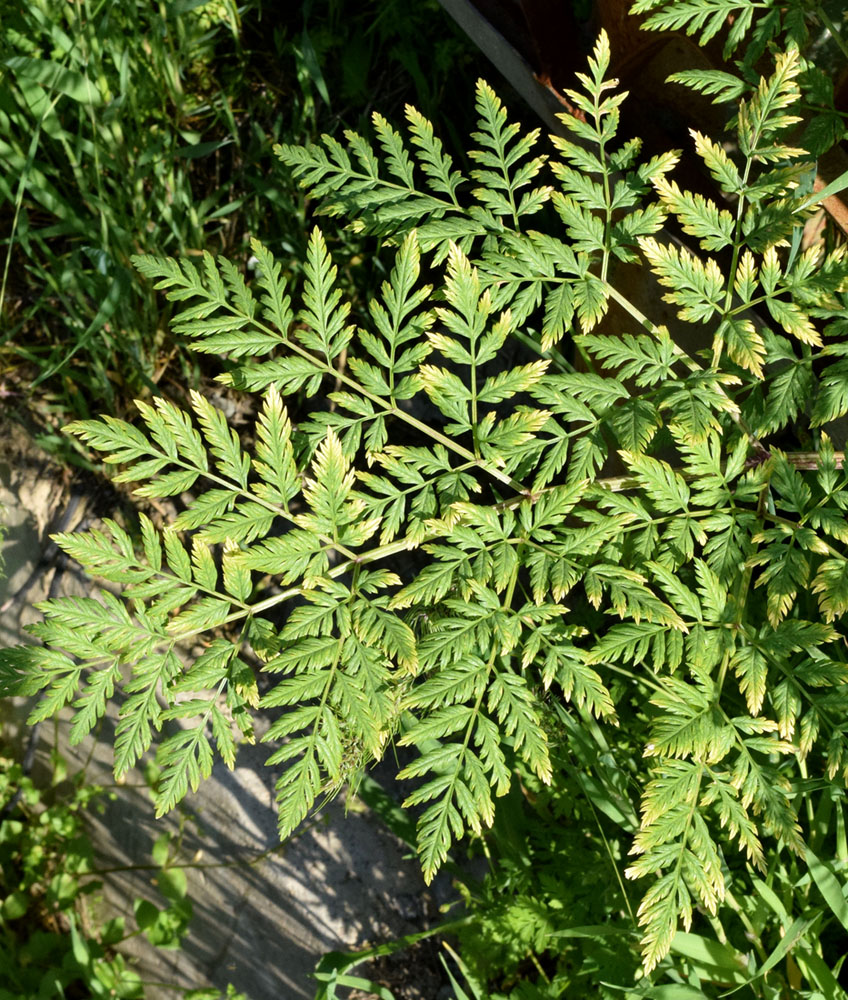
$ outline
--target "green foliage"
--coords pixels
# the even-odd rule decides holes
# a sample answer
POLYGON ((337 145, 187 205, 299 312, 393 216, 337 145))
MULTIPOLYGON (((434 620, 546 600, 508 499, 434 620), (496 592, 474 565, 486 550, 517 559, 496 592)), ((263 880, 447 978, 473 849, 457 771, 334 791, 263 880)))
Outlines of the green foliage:
POLYGON ((159 309, 135 279, 129 258, 141 234, 145 245, 181 254, 206 240, 204 227, 214 228, 228 211, 224 188, 200 199, 195 157, 215 154, 228 140, 203 143, 203 133, 194 126, 205 99, 185 90, 181 77, 200 76, 215 53, 217 35, 235 27, 234 8, 216 24, 204 27, 196 15, 172 16, 143 4, 106 2, 89 11, 84 4, 55 5, 36 1, 25 6, 3 3, 1 151, 6 168, 0 184, 0 203, 8 220, 0 300, 6 322, 1 344, 5 356, 35 373, 27 380, 56 389, 62 375, 72 372, 77 388, 60 390, 71 411, 86 413, 85 397, 100 398, 115 408, 114 385, 124 379, 136 392, 156 377, 157 353, 162 345, 159 309))
MULTIPOLYGON (((0 999, 5 1000, 44 1000, 59 996, 142 998, 145 994, 142 978, 118 951, 121 943, 134 933, 144 933, 154 946, 178 949, 192 913, 183 869, 170 867, 167 834, 155 845, 153 866, 164 906, 140 898, 133 901, 137 931, 127 933, 123 917, 100 920, 96 894, 101 887, 90 838, 85 827, 85 814, 97 805, 103 790, 84 783, 82 774, 77 775, 69 791, 64 779, 64 762, 54 753, 53 785, 43 790, 11 759, 0 757, 0 999)), ((185 994, 193 1000, 219 1000, 219 990, 196 990, 185 994)), ((237 997, 230 988, 226 997, 237 997)))
POLYGON ((724 45, 725 57, 736 52, 744 44, 744 58, 750 65, 760 56, 769 42, 779 40, 802 49, 810 40, 810 23, 817 20, 829 26, 830 20, 825 11, 835 6, 828 2, 811 4, 801 0, 791 0, 787 3, 777 3, 770 0, 759 2, 752 0, 688 0, 673 3, 669 0, 636 0, 631 6, 631 14, 648 14, 644 26, 649 29, 662 30, 683 30, 690 35, 697 35, 699 44, 704 45, 716 36, 726 34, 724 45))
POLYGON ((409 755, 399 777, 413 782, 405 806, 417 815, 417 848, 428 882, 465 837, 485 837, 498 858, 492 879, 465 892, 482 919, 468 934, 467 971, 493 997, 714 996, 731 986, 754 996, 843 996, 833 970, 844 920, 846 734, 848 566, 844 517, 848 496, 840 420, 848 411, 843 317, 848 264, 843 248, 799 247, 813 200, 797 190, 806 154, 792 138, 802 65, 798 46, 789 45, 762 79, 740 85, 733 149, 695 133, 692 146, 721 190, 721 203, 681 189, 671 177, 677 152, 641 161, 639 141, 622 142, 607 37, 602 34, 571 98, 583 116, 562 118, 570 135, 539 156, 535 131, 522 136, 489 86, 479 83, 470 172, 459 171, 420 112, 408 109, 409 139, 375 117, 376 146, 358 134, 279 152, 327 213, 393 247, 393 267, 366 310, 347 301, 321 231, 312 231, 297 296, 267 248, 253 243, 258 273, 249 285, 228 260, 138 257, 138 270, 175 305, 174 328, 200 351, 226 357, 225 385, 260 394, 249 445, 196 393, 185 411, 164 399, 139 404, 140 426, 109 417, 69 426, 144 497, 180 497, 177 520, 57 537, 58 545, 111 586, 97 597, 46 600, 33 644, 0 653, 0 680, 5 693, 45 693, 33 719, 73 707, 73 740, 91 731, 116 685, 125 689, 116 736, 116 772, 132 767, 160 730, 158 812, 171 808, 210 771, 216 753, 232 767, 239 739, 252 739, 252 710, 271 710, 281 836, 397 742, 409 755), (675 316, 663 326, 642 315, 615 284, 621 264, 649 268, 675 316), (554 348, 569 333, 583 360, 578 370, 554 348), (308 418, 292 422, 285 401, 313 400, 308 418), (669 220, 688 237, 684 245, 660 233, 669 220), (255 667, 274 680, 260 697, 255 667), (626 317, 605 322, 612 300, 626 317))
POLYGON ((699 45, 716 45, 722 39, 725 65, 734 69, 684 70, 672 74, 668 81, 682 84, 714 98, 715 103, 738 101, 757 80, 759 62, 765 53, 795 48, 800 52, 799 67, 805 82, 805 95, 803 147, 816 158, 843 140, 845 115, 834 107, 834 80, 841 71, 848 53, 848 40, 845 35, 844 4, 839 0, 789 0, 783 3, 770 0, 634 0, 630 13, 646 15, 641 26, 649 30, 682 31, 696 38, 699 45))

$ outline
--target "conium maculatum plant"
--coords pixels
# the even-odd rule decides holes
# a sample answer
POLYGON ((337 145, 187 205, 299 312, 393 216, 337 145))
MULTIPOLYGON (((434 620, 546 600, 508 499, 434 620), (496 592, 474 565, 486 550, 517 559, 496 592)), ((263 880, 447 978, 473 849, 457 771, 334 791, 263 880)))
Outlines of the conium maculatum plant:
MULTIPOLYGON (((158 812, 166 812, 211 771, 216 751, 230 767, 257 711, 270 711, 281 837, 289 835, 313 808, 397 744, 410 748, 400 777, 416 780, 405 805, 418 815, 418 851, 428 881, 463 836, 486 831, 504 794, 554 798, 566 785, 593 808, 609 884, 619 901, 594 922, 641 944, 642 984, 605 993, 603 969, 578 982, 601 995, 694 996, 710 981, 770 997, 777 964, 792 950, 793 983, 808 996, 843 995, 816 942, 848 912, 834 857, 845 863, 844 784, 848 770, 845 615, 848 610, 848 486, 840 446, 848 398, 844 248, 800 245, 804 224, 814 210, 809 157, 794 139, 803 59, 790 44, 764 78, 718 95, 736 102, 734 145, 693 132, 694 151, 717 187, 715 200, 681 189, 674 179, 677 152, 642 160, 639 140, 618 140, 620 94, 607 74, 611 54, 603 34, 571 100, 582 115, 562 118, 570 134, 539 154, 539 130, 521 133, 488 85, 479 84, 470 173, 461 173, 420 113, 408 108, 408 139, 375 114, 375 145, 356 134, 278 153, 329 214, 394 248, 382 293, 356 316, 343 298, 322 233, 312 231, 297 309, 276 259, 255 241, 256 274, 250 283, 226 260, 137 259, 137 266, 176 306, 174 329, 200 351, 226 358, 223 384, 258 396, 249 447, 208 400, 194 393, 191 412, 160 398, 140 404, 138 426, 112 418, 75 422, 70 431, 104 456, 139 498, 181 497, 174 523, 159 526, 141 512, 137 524, 57 537, 61 548, 110 585, 98 597, 49 599, 31 644, 0 653, 4 691, 41 695, 32 722, 73 706, 72 740, 90 733, 117 687, 123 692, 115 738, 115 773, 132 768, 160 730, 158 812), (621 265, 652 272, 674 317, 663 325, 640 313, 616 281, 621 265), (792 873, 805 888, 806 917, 775 891, 792 873), (687 932, 695 920, 715 948, 700 959, 687 932), (624 877, 637 881, 638 913, 626 914, 624 877), (271 679, 260 697, 256 670, 271 679)), ((547 971, 544 996, 565 996, 564 973, 547 971)), ((564 952, 570 917, 563 911, 549 947, 564 952)))

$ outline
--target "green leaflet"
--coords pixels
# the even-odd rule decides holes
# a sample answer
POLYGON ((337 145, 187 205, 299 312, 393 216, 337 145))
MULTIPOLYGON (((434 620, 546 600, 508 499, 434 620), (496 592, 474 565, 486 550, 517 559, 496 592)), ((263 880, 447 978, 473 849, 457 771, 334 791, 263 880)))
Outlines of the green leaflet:
MULTIPOLYGON (((635 0, 630 9, 633 14, 649 14, 645 22, 645 28, 663 31, 683 30, 690 35, 697 35, 698 44, 703 46, 717 35, 724 34, 724 53, 725 59, 736 51, 750 32, 755 31, 760 44, 784 34, 788 41, 800 46, 808 39, 808 30, 801 15, 804 9, 800 0, 793 0, 781 6, 747 0, 701 0, 697 2, 674 3, 669 0, 635 0)), ((714 71, 698 71, 702 79, 698 84, 687 83, 707 93, 719 93, 717 100, 730 100, 738 97, 740 92, 729 81, 735 81, 731 74, 714 71)))

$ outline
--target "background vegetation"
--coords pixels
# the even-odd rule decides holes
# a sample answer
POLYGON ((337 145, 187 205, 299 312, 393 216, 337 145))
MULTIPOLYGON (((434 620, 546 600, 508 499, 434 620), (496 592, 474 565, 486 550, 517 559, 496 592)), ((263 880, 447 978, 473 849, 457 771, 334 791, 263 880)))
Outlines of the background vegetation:
MULTIPOLYGON (((67 418, 104 410, 123 414, 133 397, 182 396, 188 386, 202 386, 207 373, 170 332, 164 304, 130 265, 131 254, 145 252, 196 256, 204 251, 224 252, 244 265, 250 256, 249 237, 260 234, 293 272, 304 258, 308 209, 301 190, 270 154, 274 142, 302 142, 362 125, 375 104, 395 115, 411 100, 455 135, 464 123, 445 118, 447 88, 471 88, 482 61, 433 1, 411 6, 392 0, 351 3, 329 0, 291 4, 212 2, 36 2, 29 4, 3 3, 0 37, 0 153, 7 167, 0 181, 2 276, 0 283, 0 390, 7 409, 39 415, 43 445, 65 448, 56 430, 67 418)), ((352 235, 339 233, 334 241, 347 286, 365 296, 376 279, 352 235)))

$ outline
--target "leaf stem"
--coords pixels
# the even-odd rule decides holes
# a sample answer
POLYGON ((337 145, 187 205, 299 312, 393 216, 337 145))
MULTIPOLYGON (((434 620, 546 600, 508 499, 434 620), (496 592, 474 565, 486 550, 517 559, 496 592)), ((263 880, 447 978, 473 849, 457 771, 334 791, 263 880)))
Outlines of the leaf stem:
MULTIPOLYGON (((726 321, 732 310, 734 287, 740 253, 743 243, 741 239, 741 229, 745 207, 745 197, 744 192, 747 187, 753 160, 752 155, 748 155, 739 193, 734 230, 732 259, 728 273, 728 283, 722 315, 722 321, 726 321)), ((712 368, 718 369, 723 345, 722 341, 716 336, 713 346, 712 368)))
MULTIPOLYGON (((376 548, 340 563, 330 569, 326 575, 333 580, 353 570, 356 566, 363 565, 407 551, 412 547, 405 538, 376 548)), ((290 587, 277 594, 229 615, 220 621, 218 627, 238 621, 249 615, 255 616, 269 610, 290 599, 305 594, 307 587, 290 587)), ((176 643, 190 638, 206 630, 200 628, 195 628, 169 636, 176 643)))
MULTIPOLYGON (((714 384, 715 391, 726 401, 725 411, 745 435, 753 448, 764 453, 768 452, 742 416, 741 409, 729 396, 721 385, 714 384)), ((638 322, 653 335, 657 337, 658 327, 651 321, 634 305, 607 282, 605 288, 609 295, 638 322)), ((671 341, 674 354, 691 372, 701 374, 706 371, 696 360, 689 355, 675 342, 671 341)))
MULTIPOLYGON (((482 459, 452 439, 406 412, 393 403, 370 391, 348 375, 315 357, 312 353, 298 344, 281 331, 276 331, 256 318, 246 316, 227 302, 219 303, 236 315, 248 319, 255 327, 272 336, 280 338, 281 343, 294 353, 307 360, 318 370, 347 386, 379 407, 387 415, 396 417, 465 459, 473 463, 496 479, 520 493, 527 493, 526 488, 508 475, 482 459)), ((232 379, 228 377, 225 381, 232 385, 232 379)))
POLYGON ((845 57, 848 59, 848 45, 841 35, 835 24, 824 9, 822 4, 817 4, 815 8, 815 12, 830 35, 845 57))

